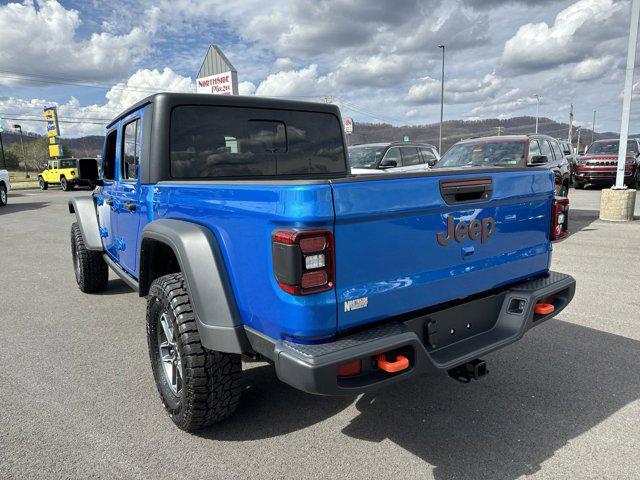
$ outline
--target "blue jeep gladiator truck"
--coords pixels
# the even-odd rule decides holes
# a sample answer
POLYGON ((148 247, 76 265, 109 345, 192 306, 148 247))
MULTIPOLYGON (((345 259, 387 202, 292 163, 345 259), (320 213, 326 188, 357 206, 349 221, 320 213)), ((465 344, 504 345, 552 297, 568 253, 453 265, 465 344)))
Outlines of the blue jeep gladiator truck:
POLYGON ((537 168, 444 169, 410 174, 358 176, 350 175, 339 109, 333 105, 233 96, 161 93, 144 99, 120 115, 107 127, 101 169, 79 166, 83 176, 98 186, 91 196, 71 198, 68 209, 77 217, 71 228, 71 247, 76 280, 83 293, 107 289, 109 268, 147 300, 146 323, 151 366, 161 399, 175 425, 190 432, 232 415, 242 392, 242 356, 271 361, 280 380, 306 392, 329 395, 358 394, 436 369, 466 382, 487 372, 482 356, 520 339, 526 331, 559 313, 574 296, 575 281, 568 275, 550 271, 553 235, 563 211, 554 200, 553 173, 537 168))

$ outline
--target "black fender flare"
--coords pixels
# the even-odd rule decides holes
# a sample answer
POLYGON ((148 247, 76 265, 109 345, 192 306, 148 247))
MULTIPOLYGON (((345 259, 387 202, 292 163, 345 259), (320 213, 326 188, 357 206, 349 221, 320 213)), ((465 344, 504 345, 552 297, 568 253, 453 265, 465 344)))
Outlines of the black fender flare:
POLYGON ((103 250, 102 240, 100 236, 99 227, 96 209, 94 202, 93 197, 76 197, 69 199, 68 203, 69 213, 75 213, 77 222, 84 240, 85 245, 88 250, 99 251, 103 250))
POLYGON ((142 297, 147 294, 152 279, 148 277, 149 270, 145 253, 145 240, 154 240, 165 244, 173 251, 183 274, 193 309, 202 345, 208 349, 228 353, 243 353, 252 351, 243 326, 220 247, 216 238, 212 231, 206 227, 192 222, 173 219, 158 219, 146 225, 141 234, 139 293, 142 297))

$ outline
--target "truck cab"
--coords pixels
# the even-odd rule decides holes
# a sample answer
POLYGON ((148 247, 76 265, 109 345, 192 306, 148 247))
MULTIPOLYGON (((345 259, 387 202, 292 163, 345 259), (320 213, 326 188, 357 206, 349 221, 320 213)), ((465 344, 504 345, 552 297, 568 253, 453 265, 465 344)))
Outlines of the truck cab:
POLYGON ((334 105, 234 96, 163 93, 151 96, 122 113, 107 126, 100 178, 90 179, 98 186, 91 196, 70 198, 69 209, 77 218, 71 229, 72 262, 79 287, 86 294, 106 289, 109 268, 147 300, 147 340, 155 383, 168 413, 177 426, 190 432, 232 415, 241 396, 241 356, 272 362, 280 380, 306 392, 327 395, 349 395, 371 391, 428 371, 441 371, 459 379, 479 378, 487 372, 481 357, 518 340, 530 329, 557 315, 572 299, 576 283, 570 276, 549 271, 553 241, 563 214, 554 197, 554 176, 548 169, 532 167, 457 169, 378 175, 351 175, 339 111, 334 105))

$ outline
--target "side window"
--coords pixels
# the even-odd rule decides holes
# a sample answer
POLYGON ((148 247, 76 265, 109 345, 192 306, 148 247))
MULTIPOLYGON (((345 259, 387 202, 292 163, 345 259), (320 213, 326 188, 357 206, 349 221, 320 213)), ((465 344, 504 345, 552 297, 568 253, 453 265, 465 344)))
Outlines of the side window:
POLYGON ((528 157, 530 160, 533 156, 537 156, 542 155, 538 141, 531 139, 529 145, 529 152, 528 157))
POLYGON ((383 161, 395 161, 397 165, 395 166, 399 167, 404 165, 403 164, 399 148, 394 147, 387 150, 387 151, 383 159, 383 161))
POLYGON ((556 161, 559 161, 563 159, 563 154, 559 146, 558 142, 554 141, 550 141, 553 150, 556 161))
POLYGON ((541 140, 539 141, 540 147, 540 154, 546 156, 548 161, 552 161, 554 159, 551 147, 548 141, 546 140, 541 140))
POLYGON ((58 167, 58 163, 59 162, 55 161, 53 162, 52 163, 52 169, 57 169, 58 167))
POLYGON ((137 119, 127 124, 126 124, 123 130, 122 159, 122 180, 137 180, 138 176, 138 167, 140 154, 139 135, 139 129, 140 119, 137 119))
POLYGON ((429 161, 433 161, 438 159, 437 158, 431 149, 427 148, 420 148, 420 151, 422 155, 424 162, 429 163, 429 161))
POLYGON ((402 152, 403 166, 408 166, 417 165, 422 163, 419 155, 417 147, 401 147, 402 152))
POLYGON ((105 140, 105 144, 102 169, 103 173, 103 178, 107 180, 113 180, 115 176, 116 146, 117 148, 117 130, 112 130, 114 131, 109 132, 105 140))

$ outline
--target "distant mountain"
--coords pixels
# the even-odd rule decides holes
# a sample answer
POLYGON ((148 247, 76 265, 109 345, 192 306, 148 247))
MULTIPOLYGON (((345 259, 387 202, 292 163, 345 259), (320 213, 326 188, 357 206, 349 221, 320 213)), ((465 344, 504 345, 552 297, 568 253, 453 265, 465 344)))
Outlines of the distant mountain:
MULTIPOLYGON (((497 135, 499 126, 502 135, 515 134, 529 134, 535 132, 535 117, 524 116, 507 119, 490 119, 469 121, 459 120, 447 121, 443 123, 443 151, 445 151, 458 141, 462 139, 477 136, 497 135)), ((421 141, 438 146, 439 124, 400 126, 400 127, 387 124, 356 123, 351 138, 351 145, 367 143, 394 141, 402 141, 405 134, 412 141, 421 141)), ((538 132, 557 138, 567 139, 568 134, 568 124, 557 122, 548 118, 539 118, 538 132)), ((589 129, 582 128, 580 135, 581 147, 591 142, 593 132, 589 129)), ((596 133, 595 139, 606 138, 618 135, 609 131, 602 133, 596 133)), ((577 144, 577 131, 574 125, 573 134, 573 144, 577 144)))
MULTIPOLYGON (((79 157, 94 157, 101 153, 104 140, 104 136, 84 136, 86 137, 70 138, 63 137, 64 144, 70 149, 74 156, 79 157)), ((13 144, 20 142, 20 135, 11 131, 6 131, 2 133, 2 140, 4 148, 7 149, 13 144)), ((42 136, 28 132, 24 132, 23 137, 24 144, 34 141, 42 136)))

